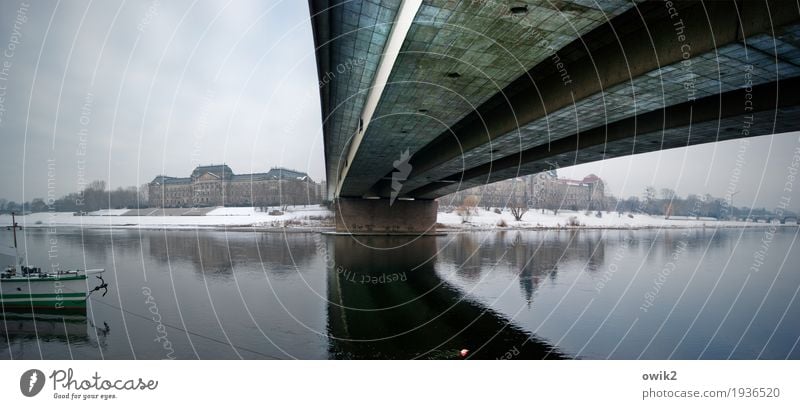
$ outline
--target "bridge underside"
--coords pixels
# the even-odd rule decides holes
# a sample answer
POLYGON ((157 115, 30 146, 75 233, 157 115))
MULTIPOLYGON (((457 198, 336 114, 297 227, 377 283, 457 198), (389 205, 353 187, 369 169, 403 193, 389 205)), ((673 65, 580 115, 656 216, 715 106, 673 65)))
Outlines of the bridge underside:
POLYGON ((797 93, 800 70, 800 13, 794 1, 702 2, 555 1, 485 2, 432 0, 371 2, 310 0, 321 88, 328 187, 330 198, 378 198, 395 203, 402 199, 429 200, 463 189, 549 169, 651 151, 800 129, 800 104, 797 93))

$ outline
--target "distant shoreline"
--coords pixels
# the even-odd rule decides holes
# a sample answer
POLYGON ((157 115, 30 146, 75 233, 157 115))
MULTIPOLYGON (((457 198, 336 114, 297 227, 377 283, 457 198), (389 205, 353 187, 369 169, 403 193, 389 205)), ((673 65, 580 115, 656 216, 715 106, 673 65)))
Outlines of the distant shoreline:
MULTIPOLYGON (((251 207, 239 208, 218 208, 210 210, 204 215, 178 216, 136 216, 114 215, 126 210, 102 210, 93 215, 76 216, 69 212, 51 213, 36 213, 18 217, 17 221, 28 229, 71 229, 156 230, 187 230, 280 233, 325 233, 334 231, 334 213, 324 207, 323 206, 290 207, 279 213, 271 215, 251 207)), ((639 214, 625 215, 614 212, 561 211, 557 214, 537 210, 527 212, 519 222, 507 212, 486 211, 482 209, 473 209, 469 216, 463 216, 455 212, 440 211, 437 216, 437 233, 449 233, 503 231, 539 231, 612 230, 754 228, 798 228, 796 223, 786 224, 686 218, 665 219, 663 215, 651 215, 639 214)), ((0 223, 10 224, 10 215, 0 215, 0 223)))
MULTIPOLYGON (((74 230, 136 230, 159 231, 191 231, 195 230, 210 231, 269 233, 327 233, 336 231, 333 226, 297 226, 275 227, 236 225, 165 225, 161 226, 149 225, 119 225, 111 224, 107 225, 93 224, 61 224, 52 226, 42 225, 25 226, 26 229, 33 230, 61 229, 74 230)), ((776 228, 800 228, 798 224, 781 224, 749 223, 745 225, 734 225, 709 223, 704 225, 689 225, 683 226, 675 225, 611 226, 511 226, 507 227, 473 226, 460 227, 450 226, 436 228, 436 233, 452 233, 526 231, 572 231, 595 230, 614 230, 618 231, 633 230, 673 230, 696 229, 753 229, 766 228, 772 226, 776 228)), ((375 235, 383 235, 381 232, 375 235)))
POLYGON ((247 232, 270 232, 315 233, 329 231, 334 231, 334 227, 330 226, 310 227, 306 226, 298 227, 291 226, 287 227, 274 227, 254 226, 238 225, 234 226, 230 225, 166 225, 162 226, 148 225, 101 225, 97 224, 85 225, 61 224, 53 226, 37 225, 24 227, 30 230, 62 229, 79 230, 99 230, 103 229, 124 230, 147 230, 190 231, 197 230, 212 231, 247 232))
POLYGON ((779 224, 753 223, 748 225, 721 225, 717 226, 713 225, 695 225, 679 226, 675 225, 653 226, 569 226, 556 227, 548 226, 537 227, 533 226, 515 227, 502 227, 492 228, 484 227, 459 229, 450 227, 438 229, 437 232, 471 232, 500 231, 569 231, 592 230, 617 230, 621 231, 628 230, 673 230, 696 229, 723 229, 765 228, 769 226, 788 228, 798 228, 800 225, 791 224, 783 225, 779 224))

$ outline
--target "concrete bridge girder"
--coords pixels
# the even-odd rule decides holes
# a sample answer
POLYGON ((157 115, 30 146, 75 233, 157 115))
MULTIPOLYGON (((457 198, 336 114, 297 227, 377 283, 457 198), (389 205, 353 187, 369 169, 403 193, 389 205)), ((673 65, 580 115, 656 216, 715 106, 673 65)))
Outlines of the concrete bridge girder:
POLYGON ((406 194, 435 181, 452 179, 451 175, 474 168, 504 157, 515 157, 519 152, 538 146, 546 146, 561 139, 593 128, 600 127, 643 113, 659 110, 685 102, 689 96, 697 100, 740 88, 749 79, 753 86, 778 80, 777 71, 782 79, 800 75, 800 68, 788 63, 777 63, 764 55, 754 52, 747 62, 747 71, 732 68, 733 63, 739 65, 725 55, 741 54, 745 47, 740 44, 731 44, 690 60, 693 72, 701 72, 704 76, 695 82, 696 88, 690 93, 685 88, 681 78, 691 73, 682 69, 682 62, 650 72, 627 83, 619 84, 505 134, 456 158, 443 162, 436 167, 415 177, 404 186, 406 194), (709 78, 710 73, 720 73, 716 79, 709 78), (720 63, 717 58, 732 61, 720 63))
POLYGON ((426 145, 471 111, 489 99, 528 70, 550 57, 553 52, 633 6, 632 2, 618 0, 597 2, 593 7, 581 7, 581 2, 569 0, 557 3, 542 1, 528 1, 529 12, 519 15, 509 14, 509 4, 505 2, 449 2, 437 0, 428 0, 423 2, 408 33, 372 121, 368 121, 366 131, 343 181, 341 196, 363 196, 380 177, 393 171, 393 161, 407 150, 413 153, 426 145))
MULTIPOLYGON (((417 102, 412 86, 417 67, 409 67, 421 39, 416 37, 445 31, 444 1, 423 0, 415 18, 390 78, 404 80, 374 92, 376 58, 385 52, 387 33, 377 29, 378 40, 369 48, 370 66, 353 75, 344 75, 321 87, 329 192, 335 191, 345 209, 337 230, 345 230, 346 218, 359 230, 370 232, 422 231, 421 225, 435 225, 434 199, 454 191, 548 169, 555 163, 562 166, 686 145, 800 129, 800 102, 784 91, 778 99, 777 89, 800 89, 800 50, 793 41, 800 33, 800 13, 793 3, 775 0, 760 2, 646 2, 614 14, 613 18, 552 51, 558 62, 546 57, 513 81, 486 69, 487 80, 499 79, 505 86, 493 95, 474 96, 480 104, 467 108, 446 102, 446 92, 429 100, 439 104, 426 112, 412 112, 412 117, 440 118, 440 130, 412 135, 414 129, 429 128, 430 121, 395 119, 388 125, 364 121, 365 100, 373 100, 375 119, 405 113, 417 102), (734 90, 748 84, 755 86, 758 109, 752 109, 758 122, 746 136, 741 130, 743 97, 734 90), (393 148, 409 145, 408 172, 397 179, 393 148), (362 93, 365 88, 372 95, 339 105, 352 87, 362 93), (414 211, 399 211, 401 207, 415 208, 424 214, 408 222, 414 211), (398 199, 416 199, 396 207, 398 199), (739 64, 751 65, 750 72, 740 69, 739 64), (687 88, 684 76, 696 81, 687 88), (684 70, 693 65, 698 71, 684 70)), ((387 13, 373 13, 359 1, 349 2, 310 0, 320 78, 341 60, 358 52, 357 44, 339 39, 348 21, 360 31, 358 13, 368 13, 377 27, 395 24, 393 15, 407 2, 392 0, 387 13), (329 12, 345 3, 350 7, 346 13, 329 12), (328 6, 327 13, 315 13, 328 6)), ((459 76, 447 79, 449 86, 459 87, 459 76)), ((480 42, 460 44, 466 53, 480 42)), ((502 16, 486 13, 487 23, 502 16)), ((499 7, 492 2, 473 7, 499 7)), ((441 56, 450 58, 450 47, 441 56)))
MULTIPOLYGON (((484 146, 503 135, 514 134, 523 126, 554 112, 571 107, 579 100, 590 97, 615 86, 628 86, 637 78, 670 65, 680 65, 686 58, 684 45, 690 45, 690 57, 714 52, 724 45, 798 21, 797 12, 788 12, 779 17, 774 15, 775 3, 745 3, 739 5, 727 2, 715 2, 706 4, 696 4, 680 11, 685 39, 681 42, 676 34, 674 23, 668 18, 659 23, 647 24, 639 20, 628 23, 641 25, 637 30, 628 29, 629 34, 620 38, 619 42, 606 45, 596 50, 590 50, 584 57, 569 63, 571 83, 565 87, 557 72, 535 81, 529 88, 508 97, 508 102, 486 110, 479 109, 454 127, 458 140, 449 135, 443 135, 412 156, 410 163, 413 169, 404 188, 405 194, 428 183, 447 178, 452 172, 436 173, 441 165, 450 161, 460 163, 464 153, 484 146), (740 24, 740 14, 752 17, 740 24), (418 179, 427 174, 427 179, 418 179), (647 37, 652 41, 641 41, 647 37)), ((389 190, 385 179, 370 190, 383 195, 389 190)), ((483 155, 484 164, 490 160, 491 155, 483 155)), ((510 152, 508 156, 514 156, 519 152, 510 152)))
POLYGON ((410 193, 415 197, 428 198, 438 197, 460 190, 510 178, 552 169, 554 165, 562 167, 628 155, 744 137, 751 135, 777 133, 800 129, 800 95, 790 92, 780 92, 780 89, 797 89, 800 85, 800 77, 783 81, 764 84, 748 89, 741 89, 645 113, 623 120, 601 126, 557 140, 550 144, 527 149, 514 156, 502 158, 468 170, 447 176, 448 183, 431 184, 410 193))

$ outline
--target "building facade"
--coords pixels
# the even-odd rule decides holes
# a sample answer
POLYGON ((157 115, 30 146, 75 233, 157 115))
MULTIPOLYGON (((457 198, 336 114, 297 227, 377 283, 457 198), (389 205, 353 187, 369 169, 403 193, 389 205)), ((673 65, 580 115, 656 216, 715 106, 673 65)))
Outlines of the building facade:
POLYGON ((273 168, 267 173, 235 174, 228 165, 197 166, 189 177, 174 177, 162 175, 155 177, 149 185, 149 202, 151 207, 197 207, 220 206, 268 206, 309 204, 320 203, 322 187, 313 181, 306 173, 283 168, 273 168))
MULTIPOLYGON (((604 182, 599 177, 593 174, 588 175, 581 180, 565 179, 558 179, 554 170, 550 172, 543 172, 547 177, 537 177, 536 179, 542 186, 539 188, 544 192, 543 200, 539 201, 534 200, 533 204, 537 207, 553 208, 577 210, 599 210, 605 208, 604 182)), ((533 176, 540 176, 541 174, 533 176)))
POLYGON ((581 180, 559 179, 556 170, 551 170, 533 175, 510 179, 461 191, 441 198, 440 203, 446 205, 460 205, 466 196, 478 196, 479 206, 503 208, 521 202, 532 208, 583 210, 598 210, 604 208, 605 204, 604 185, 603 180, 591 173, 581 180))

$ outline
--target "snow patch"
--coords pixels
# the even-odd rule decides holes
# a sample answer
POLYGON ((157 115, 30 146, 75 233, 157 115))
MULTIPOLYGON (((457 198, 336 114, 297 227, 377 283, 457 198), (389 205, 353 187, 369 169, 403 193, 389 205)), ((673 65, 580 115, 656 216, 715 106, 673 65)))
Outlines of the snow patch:
POLYGON ((104 209, 95 211, 87 213, 90 216, 118 216, 123 214, 129 211, 129 209, 104 209))

